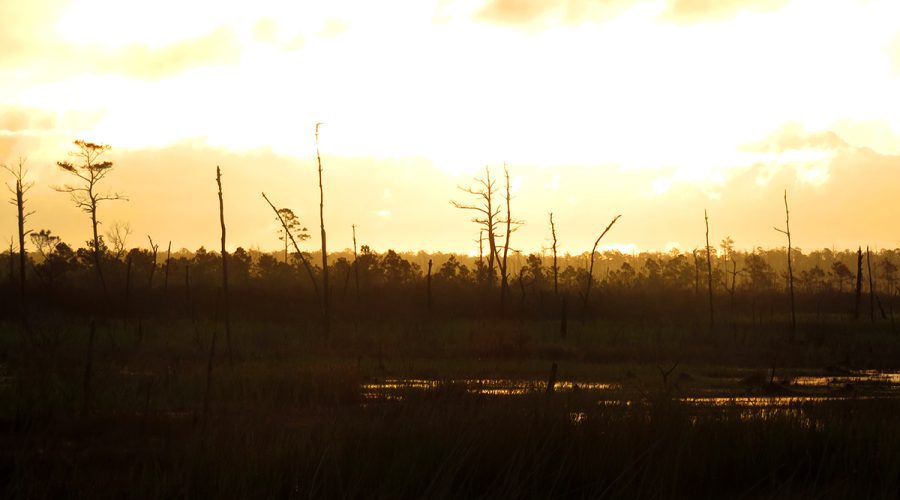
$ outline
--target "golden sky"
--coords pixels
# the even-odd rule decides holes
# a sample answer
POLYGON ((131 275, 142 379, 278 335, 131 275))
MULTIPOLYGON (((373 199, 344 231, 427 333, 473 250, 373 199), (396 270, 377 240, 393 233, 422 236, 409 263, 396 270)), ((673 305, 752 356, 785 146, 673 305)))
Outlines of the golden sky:
MULTIPOLYGON (((514 214, 527 222, 513 240, 513 247, 532 252, 548 245, 547 212, 554 211, 563 251, 583 252, 614 214, 623 214, 608 243, 626 249, 689 249, 703 244, 703 208, 709 208, 715 242, 730 234, 739 247, 783 245, 772 225, 783 225, 782 190, 790 190, 795 241, 799 247, 900 246, 897 197, 900 187, 900 2, 893 0, 532 0, 240 1, 0 0, 0 163, 12 164, 26 156, 36 185, 31 193, 32 229, 49 228, 74 244, 89 238, 88 220, 51 187, 66 180, 56 167, 76 137, 110 144, 116 168, 107 185, 130 199, 100 207, 104 222, 128 221, 135 232, 132 244, 144 244, 147 233, 176 247, 215 246, 218 236, 214 166, 223 167, 231 246, 276 248, 275 222, 259 193, 265 190, 276 204, 294 208, 311 230, 317 223, 314 123, 324 122, 321 134, 330 247, 350 247, 350 224, 358 224, 361 241, 378 249, 473 251, 478 229, 448 203, 463 196, 454 189, 489 164, 498 174, 507 161, 514 177, 514 214)), ((0 235, 15 233, 14 211, 0 218, 0 235)))

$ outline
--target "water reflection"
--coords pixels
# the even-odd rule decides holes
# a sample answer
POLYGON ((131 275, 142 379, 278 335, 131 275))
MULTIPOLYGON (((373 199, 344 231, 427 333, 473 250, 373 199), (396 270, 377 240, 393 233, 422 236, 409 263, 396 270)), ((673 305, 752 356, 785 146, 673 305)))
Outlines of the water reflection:
MULTIPOLYGON (((443 380, 421 379, 389 379, 361 385, 362 397, 380 399, 402 399, 404 392, 444 390, 448 392, 457 392, 489 396, 513 396, 546 391, 546 382, 520 379, 463 379, 443 380)), ((621 388, 616 384, 593 382, 567 381, 557 381, 554 387, 556 392, 593 391, 602 391, 621 388)))

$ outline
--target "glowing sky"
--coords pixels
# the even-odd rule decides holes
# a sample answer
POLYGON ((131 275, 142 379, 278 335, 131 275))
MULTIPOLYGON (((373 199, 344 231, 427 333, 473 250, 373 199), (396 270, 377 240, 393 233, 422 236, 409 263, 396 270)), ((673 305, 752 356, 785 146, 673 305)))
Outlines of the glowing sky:
MULTIPOLYGON (((27 156, 33 179, 31 228, 47 228, 78 244, 90 234, 86 218, 50 186, 65 181, 54 165, 76 137, 112 144, 117 170, 109 176, 109 188, 127 193, 131 201, 106 205, 104 221, 129 221, 136 232, 132 244, 143 244, 146 233, 179 247, 214 246, 217 236, 214 172, 217 163, 225 172, 227 212, 233 245, 276 248, 275 224, 259 194, 264 189, 277 204, 293 207, 311 229, 317 218, 313 129, 320 120, 331 246, 349 247, 351 223, 360 226, 361 240, 377 248, 473 251, 477 228, 447 202, 462 196, 454 189, 489 164, 498 172, 507 161, 514 175, 517 216, 527 222, 512 242, 517 249, 535 250, 548 245, 547 211, 555 212, 564 251, 588 250, 598 230, 617 212, 625 216, 610 236, 610 244, 645 249, 701 246, 704 207, 710 210, 716 242, 729 233, 741 247, 783 245, 772 226, 782 224, 781 192, 790 191, 798 247, 900 246, 897 200, 900 181, 900 4, 894 0, 544 0, 230 1, 0 0, 0 163, 12 164, 27 156)), ((0 235, 15 233, 14 211, 0 218, 0 235)))

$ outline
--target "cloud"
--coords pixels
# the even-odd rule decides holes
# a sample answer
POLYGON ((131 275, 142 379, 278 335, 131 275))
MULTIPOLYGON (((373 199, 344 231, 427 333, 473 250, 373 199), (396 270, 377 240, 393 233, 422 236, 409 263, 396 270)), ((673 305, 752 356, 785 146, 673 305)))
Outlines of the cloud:
MULTIPOLYGON (((547 21, 552 19, 571 24, 587 21, 597 20, 616 14, 629 7, 637 6, 640 2, 636 0, 488 0, 476 14, 479 19, 501 24, 526 25, 547 21)), ((678 22, 695 22, 724 19, 743 11, 765 11, 774 10, 785 5, 789 0, 666 0, 662 18, 678 22)))
POLYGON ((501 24, 521 25, 544 21, 554 18, 566 23, 574 23, 589 19, 593 19, 609 13, 613 7, 630 3, 622 0, 490 0, 475 14, 478 19, 501 24))
POLYGON ((51 130, 56 127, 56 115, 46 110, 36 109, 19 106, 4 106, 0 105, 0 133, 22 133, 30 131, 42 131, 51 130))
POLYGON ((4 54, 0 68, 25 68, 52 78, 57 78, 85 74, 117 74, 133 78, 148 80, 157 80, 198 66, 225 65, 238 62, 241 54, 241 41, 232 29, 220 28, 197 37, 159 47, 137 44, 111 48, 87 44, 73 44, 49 37, 34 36, 42 31, 37 29, 30 35, 0 35, 0 51, 4 54))
POLYGON ((769 11, 778 9, 787 4, 789 0, 669 0, 667 9, 664 17, 677 21, 683 21, 692 22, 725 19, 744 11, 769 11))
POLYGON ((229 29, 222 28, 199 37, 160 48, 152 48, 142 45, 132 45, 99 58, 98 69, 105 72, 119 73, 143 79, 159 79, 166 76, 199 66, 232 64, 238 61, 241 53, 240 43, 235 33, 229 29))
POLYGON ((832 131, 807 132, 801 126, 791 124, 777 131, 763 141, 747 145, 742 149, 746 151, 768 153, 784 153, 794 151, 837 151, 848 147, 849 145, 842 137, 832 131))

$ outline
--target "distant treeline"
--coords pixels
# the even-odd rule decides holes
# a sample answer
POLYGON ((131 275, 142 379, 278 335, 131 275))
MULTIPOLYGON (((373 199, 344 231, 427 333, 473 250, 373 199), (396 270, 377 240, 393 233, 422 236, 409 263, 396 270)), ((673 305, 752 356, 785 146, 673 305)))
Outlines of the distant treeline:
MULTIPOLYGON (((355 259, 352 250, 330 254, 331 296, 340 317, 422 314, 449 316, 512 314, 558 316, 560 298, 568 298, 572 314, 683 316, 706 306, 701 297, 709 283, 705 250, 625 254, 615 250, 597 254, 593 279, 596 292, 588 303, 581 304, 588 281, 588 254, 560 256, 555 274, 552 257, 539 254, 510 256, 509 298, 501 311, 492 291, 501 286, 497 276, 491 281, 485 258, 451 254, 375 252, 363 244, 355 259)), ((104 301, 110 313, 183 315, 215 309, 216 291, 221 285, 221 256, 202 247, 194 252, 139 248, 108 248, 101 237, 101 265, 109 288, 104 301)), ((819 250, 805 253, 795 249, 792 258, 800 311, 861 315, 854 299, 859 278, 862 293, 870 299, 870 281, 875 290, 879 316, 893 315, 893 298, 897 293, 900 249, 871 252, 819 250)), ((235 310, 257 317, 303 316, 315 321, 319 305, 315 284, 321 273, 317 254, 248 251, 239 247, 228 255, 228 270, 235 310)), ((751 252, 733 250, 728 239, 717 249, 711 249, 713 290, 722 310, 755 315, 767 310, 774 315, 784 308, 783 296, 788 286, 786 249, 757 249, 751 252)), ((31 307, 90 311, 100 291, 91 248, 74 248, 43 230, 30 238, 37 251, 27 255, 26 274, 31 307)), ((13 250, 0 255, 0 269, 6 270, 7 293, 14 297, 19 280, 18 254, 13 250)), ((862 303, 865 315, 869 313, 869 302, 862 303)))

